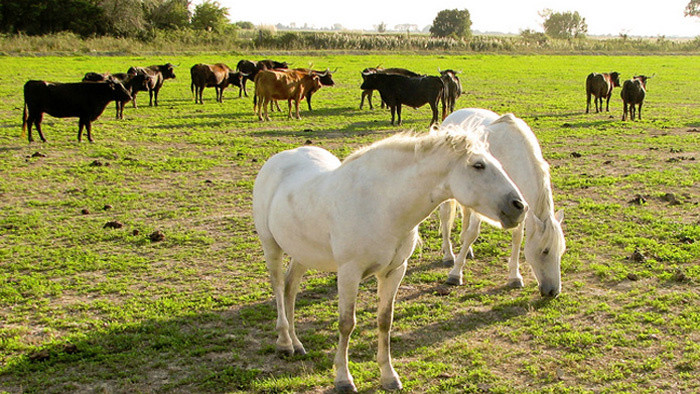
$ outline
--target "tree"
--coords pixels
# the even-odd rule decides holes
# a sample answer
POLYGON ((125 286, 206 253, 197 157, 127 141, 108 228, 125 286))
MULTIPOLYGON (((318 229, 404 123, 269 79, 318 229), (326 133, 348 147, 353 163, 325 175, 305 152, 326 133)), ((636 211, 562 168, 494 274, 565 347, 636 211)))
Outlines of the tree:
POLYGON ((686 7, 684 11, 684 16, 688 17, 692 16, 700 18, 700 0, 690 0, 686 7))
POLYGON ((558 38, 569 39, 573 37, 585 37, 588 28, 584 18, 581 17, 577 11, 573 12, 554 12, 550 9, 545 9, 538 14, 544 19, 543 26, 546 34, 554 38, 558 38))
POLYGON ((142 0, 100 0, 98 4, 103 11, 105 17, 106 27, 107 31, 111 34, 124 37, 131 36, 137 36, 145 33, 147 26, 142 5, 142 0))
POLYGON ((382 33, 386 32, 386 29, 387 27, 385 22, 380 22, 380 24, 379 25, 375 25, 376 30, 380 33, 382 33))
POLYGON ((31 35, 38 35, 65 31, 69 31, 84 36, 106 33, 103 13, 94 0, 3 0, 0 4, 0 31, 11 33, 21 32, 31 35), (84 16, 91 15, 90 19, 84 16))
POLYGON ((190 0, 144 0, 143 4, 145 17, 151 28, 160 29, 174 29, 188 27, 191 15, 189 10, 190 0))
POLYGON ((433 25, 430 28, 431 35, 435 37, 442 37, 453 36, 459 38, 467 38, 471 36, 471 25, 470 14, 467 9, 462 10, 454 9, 452 10, 444 10, 440 11, 433 21, 433 25))
POLYGON ((214 31, 221 32, 228 22, 227 15, 228 17, 228 8, 222 7, 217 1, 205 0, 203 3, 196 6, 192 17, 191 24, 194 29, 201 30, 214 31))

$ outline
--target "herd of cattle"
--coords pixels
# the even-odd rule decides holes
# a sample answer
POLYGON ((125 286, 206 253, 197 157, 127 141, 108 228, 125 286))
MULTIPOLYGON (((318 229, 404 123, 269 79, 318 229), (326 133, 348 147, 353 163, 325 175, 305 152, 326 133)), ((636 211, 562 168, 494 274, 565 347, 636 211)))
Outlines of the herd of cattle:
MULTIPOLYGON (((28 128, 28 141, 33 142, 32 125, 34 125, 42 141, 46 141, 40 127, 44 112, 55 117, 79 117, 78 141, 81 141, 83 127, 87 132, 88 141, 92 142, 91 123, 101 115, 109 102, 116 101, 116 119, 122 119, 124 106, 130 100, 136 109, 136 94, 141 91, 149 92, 149 106, 158 106, 158 94, 166 79, 175 79, 175 65, 168 63, 146 67, 130 67, 126 73, 87 73, 81 82, 69 83, 59 83, 31 80, 24 84, 23 134, 28 128)), ((292 118, 292 100, 295 105, 295 117, 300 120, 299 103, 305 97, 310 112, 312 95, 323 86, 334 86, 332 72, 328 69, 321 71, 308 68, 289 68, 288 63, 271 60, 252 61, 241 60, 234 71, 223 63, 211 64, 196 64, 190 68, 191 90, 197 103, 203 103, 202 94, 205 87, 215 87, 217 102, 223 102, 223 91, 230 85, 239 87, 239 97, 248 95, 245 82, 253 81, 255 85, 253 109, 260 121, 270 120, 267 107, 275 106, 279 112, 278 100, 287 100, 289 109, 287 117, 292 118)), ((372 110, 372 95, 375 90, 380 92, 383 108, 385 104, 390 108, 392 126, 398 116, 398 125, 402 124, 401 115, 402 104, 416 108, 429 104, 432 111, 431 125, 438 123, 438 106, 442 101, 442 119, 454 111, 455 103, 462 93, 462 86, 455 70, 439 70, 439 76, 422 75, 403 68, 382 68, 378 66, 362 70, 362 94, 360 104, 361 110, 366 98, 372 110)), ((585 113, 589 113, 591 96, 593 96, 596 112, 603 111, 603 99, 607 99, 605 111, 609 111, 609 103, 613 88, 620 86, 619 72, 606 73, 591 73, 586 80, 587 105, 585 113)), ((624 108, 622 120, 626 120, 629 112, 632 119, 641 119, 641 108, 646 92, 646 82, 650 77, 639 75, 623 82, 621 94, 624 108)))

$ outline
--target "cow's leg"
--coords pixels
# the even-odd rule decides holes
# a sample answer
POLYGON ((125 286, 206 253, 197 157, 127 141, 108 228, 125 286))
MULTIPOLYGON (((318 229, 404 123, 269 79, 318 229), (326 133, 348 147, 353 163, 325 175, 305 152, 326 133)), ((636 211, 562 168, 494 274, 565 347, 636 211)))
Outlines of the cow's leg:
POLYGON ((629 107, 630 115, 631 120, 634 121, 635 119, 636 108, 635 104, 631 104, 629 107))
POLYGON ((623 101, 623 110, 622 121, 626 121, 628 112, 628 103, 623 101))
POLYGON ((307 93, 306 98, 308 106, 308 108, 310 112, 312 111, 311 100, 312 95, 309 91, 309 93, 307 93))
POLYGON ((89 119, 85 121, 85 126, 87 131, 88 141, 92 143, 93 142, 94 142, 92 137, 91 134, 91 119, 90 121, 89 119))
POLYGON ((611 94, 609 94, 608 96, 607 94, 606 103, 606 112, 609 112, 609 103, 611 96, 611 94))
POLYGON ((84 122, 82 118, 79 118, 79 123, 78 138, 78 142, 81 142, 82 138, 82 134, 84 125, 84 122))
POLYGON ((396 106, 397 118, 398 120, 397 125, 402 125, 402 121, 401 116, 402 105, 400 103, 396 106))
MULTIPOLYGON (((368 95, 366 90, 363 90, 361 96, 361 102, 359 108, 360 109, 364 108, 363 107, 364 101, 365 101, 365 97, 368 95)), ((370 108, 371 110, 371 107, 370 108)))
MULTIPOLYGON (((26 123, 28 131, 28 135, 27 135, 29 143, 33 142, 32 129, 32 124, 37 122, 36 121, 36 117, 30 112, 28 116, 27 115, 26 123)), ((38 122, 37 124, 37 130, 39 129, 38 122)))
POLYGON ((339 317, 339 340, 336 355, 334 361, 336 368, 335 386, 337 391, 342 392, 355 392, 356 388, 348 367, 348 358, 349 338, 354 329, 356 323, 355 312, 356 300, 362 273, 355 269, 355 264, 350 262, 340 267, 337 276, 338 301, 339 317))
POLYGON ((134 108, 138 108, 136 102, 137 91, 136 93, 135 91, 132 95, 132 107, 134 108))
POLYGON ((391 125, 394 125, 395 120, 395 116, 396 108, 395 106, 391 106, 390 108, 391 112, 391 125))
POLYGON ((291 339, 294 353, 298 355, 304 355, 306 352, 303 345, 296 335, 295 330, 294 316, 295 308, 295 301, 299 288, 300 283, 303 276, 307 269, 297 263, 293 260, 291 260, 285 277, 284 296, 285 312, 289 327, 289 336, 291 339))
POLYGON ((294 100, 295 105, 296 119, 301 119, 299 105, 301 100, 300 98, 294 100))
POLYGON ((591 95, 590 93, 587 93, 587 100, 586 109, 585 113, 588 114, 590 109, 591 95))
POLYGON ((638 120, 642 120, 642 104, 644 103, 640 103, 638 107, 638 111, 637 116, 638 120))
POLYGON ((382 387, 386 390, 401 390, 402 386, 401 382, 391 363, 390 344, 390 333, 393 320, 393 316, 395 297, 401 281, 406 271, 407 262, 405 260, 402 265, 385 273, 381 273, 377 275, 377 291, 379 302, 377 311, 378 333, 378 344, 377 359, 381 372, 381 376, 380 380, 382 387))
POLYGON ((291 119, 292 117, 292 100, 290 99, 288 99, 288 119, 291 119))
POLYGON ((42 142, 46 142, 46 140, 43 134, 41 127, 41 123, 43 120, 43 113, 39 113, 36 117, 34 121, 35 126, 38 133, 42 142))
MULTIPOLYGON (((438 123, 438 111, 437 104, 431 103, 430 105, 432 112, 432 117, 431 122, 429 126, 432 127, 432 125, 438 123)), ((445 111, 444 102, 443 105, 443 120, 445 117, 445 111)))

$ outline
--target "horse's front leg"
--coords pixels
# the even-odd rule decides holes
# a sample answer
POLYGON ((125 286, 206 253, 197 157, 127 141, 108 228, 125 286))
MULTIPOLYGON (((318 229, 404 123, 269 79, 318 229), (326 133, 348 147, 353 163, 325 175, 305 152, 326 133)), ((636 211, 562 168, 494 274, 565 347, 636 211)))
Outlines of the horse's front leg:
POLYGON ((455 259, 451 239, 451 230, 454 223, 456 212, 456 206, 457 202, 454 200, 448 200, 440 205, 439 210, 440 229, 442 238, 442 251, 443 255, 442 262, 444 266, 453 266, 455 259))
POLYGON ((463 271, 466 259, 469 255, 473 257, 471 246, 478 236, 480 232, 481 221, 478 215, 473 215, 471 210, 462 206, 463 214, 463 220, 461 238, 461 247, 458 255, 454 262, 453 268, 449 273, 446 283, 452 285, 463 285, 463 271))
POLYGON ((511 248, 511 254, 508 265, 509 269, 508 286, 514 288, 520 288, 524 287, 523 277, 521 275, 519 271, 519 262, 520 248, 521 248, 524 230, 524 222, 521 222, 513 231, 513 236, 511 248))
POLYGON ((295 301, 301 280, 306 270, 303 266, 293 260, 290 263, 285 279, 284 294, 285 312, 289 327, 288 332, 292 342, 294 354, 303 355, 307 353, 302 345, 295 332, 294 311, 295 313, 295 301))
POLYGON ((381 372, 381 376, 380 380, 383 389, 388 390, 402 390, 402 384, 391 363, 390 344, 390 334, 393 317, 394 304, 397 291, 406 270, 407 264, 405 260, 402 265, 387 272, 383 273, 377 275, 377 291, 379 300, 377 322, 378 320, 378 344, 377 359, 381 372))
POLYGON ((357 392, 356 388, 348 367, 348 360, 349 338, 356 324, 355 311, 355 305, 362 273, 357 271, 357 265, 352 263, 348 263, 339 269, 337 278, 337 282, 339 301, 339 339, 338 346, 334 362, 336 367, 335 387, 338 392, 357 392))

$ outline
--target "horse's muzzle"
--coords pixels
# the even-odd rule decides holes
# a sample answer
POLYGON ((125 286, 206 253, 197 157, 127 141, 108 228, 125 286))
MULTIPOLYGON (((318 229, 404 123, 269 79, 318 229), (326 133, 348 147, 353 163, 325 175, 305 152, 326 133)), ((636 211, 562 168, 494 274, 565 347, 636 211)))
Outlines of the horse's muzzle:
POLYGON ((508 229, 516 226, 524 220, 528 207, 527 203, 523 200, 519 194, 515 193, 512 193, 507 196, 501 204, 500 208, 500 219, 502 227, 508 229))

